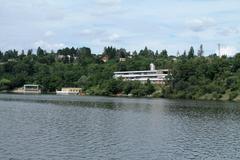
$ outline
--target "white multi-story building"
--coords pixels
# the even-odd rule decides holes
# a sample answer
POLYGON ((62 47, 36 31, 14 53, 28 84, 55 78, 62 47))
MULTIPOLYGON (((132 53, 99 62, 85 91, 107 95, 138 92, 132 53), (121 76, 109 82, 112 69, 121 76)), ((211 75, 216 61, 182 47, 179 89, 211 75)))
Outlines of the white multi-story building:
POLYGON ((148 79, 149 80, 153 83, 156 84, 164 84, 166 80, 166 78, 169 74, 169 70, 167 69, 156 70, 155 67, 155 65, 151 63, 150 66, 150 70, 140 71, 128 71, 114 72, 114 77, 117 78, 123 78, 123 80, 130 81, 139 81, 143 83, 146 83, 148 79))

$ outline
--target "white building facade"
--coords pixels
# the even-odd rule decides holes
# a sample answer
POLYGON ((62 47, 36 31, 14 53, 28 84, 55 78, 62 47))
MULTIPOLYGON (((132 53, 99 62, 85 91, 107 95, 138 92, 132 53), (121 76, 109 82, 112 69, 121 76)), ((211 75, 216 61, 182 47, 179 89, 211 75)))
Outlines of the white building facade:
POLYGON ((114 72, 114 78, 122 78, 123 80, 130 81, 139 81, 143 83, 146 83, 148 79, 151 83, 156 84, 164 84, 167 79, 167 77, 170 73, 168 69, 164 69, 158 70, 155 69, 155 65, 151 63, 150 66, 150 70, 140 71, 128 71, 114 72))

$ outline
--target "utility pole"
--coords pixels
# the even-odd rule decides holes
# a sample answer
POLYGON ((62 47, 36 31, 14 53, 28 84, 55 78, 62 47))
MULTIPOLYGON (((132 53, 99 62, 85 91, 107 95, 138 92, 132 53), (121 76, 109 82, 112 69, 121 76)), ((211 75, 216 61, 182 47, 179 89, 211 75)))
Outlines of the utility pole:
POLYGON ((218 52, 220 58, 221 55, 221 44, 219 42, 218 47, 218 52))
POLYGON ((177 53, 177 57, 179 57, 180 53, 178 49, 177 53))

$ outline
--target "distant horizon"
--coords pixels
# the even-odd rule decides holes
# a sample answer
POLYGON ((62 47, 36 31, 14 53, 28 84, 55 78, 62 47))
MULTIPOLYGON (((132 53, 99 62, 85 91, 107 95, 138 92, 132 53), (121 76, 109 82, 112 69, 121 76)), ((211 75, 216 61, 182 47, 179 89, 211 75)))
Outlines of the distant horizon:
POLYGON ((183 53, 184 50, 189 50, 191 45, 197 50, 202 43, 204 47, 205 55, 213 54, 217 52, 219 42, 222 46, 221 52, 230 56, 240 51, 239 41, 240 35, 240 26, 238 22, 240 11, 239 9, 240 1, 232 0, 174 0, 168 1, 160 0, 140 1, 134 0, 130 1, 124 0, 112 0, 66 1, 62 0, 56 1, 38 0, 34 1, 24 0, 1 0, 0 29, 0 49, 5 51, 10 49, 25 50, 31 48, 35 50, 38 46, 46 50, 55 50, 69 46, 77 47, 82 46, 87 46, 92 49, 92 52, 97 54, 103 51, 104 46, 113 46, 117 48, 124 48, 131 51, 143 49, 145 46, 154 51, 167 49, 171 55, 176 55, 177 52, 183 53))
MULTIPOLYGON (((105 46, 102 51, 97 53, 92 51, 92 49, 91 48, 86 46, 76 47, 72 46, 70 47, 68 46, 54 50, 49 49, 45 49, 40 46, 39 46, 40 48, 49 53, 53 51, 53 52, 57 53, 57 51, 62 49, 69 48, 75 48, 75 49, 79 48, 83 48, 85 47, 90 49, 91 50, 91 54, 101 55, 104 51, 104 48, 107 47, 112 47, 118 49, 124 49, 131 54, 136 51, 138 53, 142 50, 143 50, 147 47, 147 48, 155 53, 158 51, 158 53, 160 53, 165 50, 167 51, 168 56, 175 56, 177 57, 183 55, 186 50, 186 53, 187 55, 190 49, 190 48, 183 51, 184 52, 179 52, 179 55, 170 52, 166 49, 158 50, 152 50, 152 49, 146 46, 140 50, 135 50, 131 51, 126 49, 127 48, 119 48, 112 46, 105 46)), ((0 49, 1 52, 6 52, 10 50, 15 50, 19 53, 20 55, 23 50, 26 55, 28 50, 32 50, 34 55, 35 54, 36 54, 38 47, 36 48, 32 48, 19 50, 15 49, 2 50, 0 49)), ((226 54, 225 52, 221 50, 221 52, 220 56, 225 56, 232 57, 239 53, 240 53, 240 52, 233 53, 230 55, 226 54)), ((203 47, 203 55, 201 56, 207 56, 217 54, 215 55, 219 56, 219 52, 217 51, 213 53, 206 54, 204 53, 205 51, 203 47)), ((199 48, 195 48, 193 46, 189 46, 194 48, 194 52, 195 56, 197 56, 197 51, 198 53, 199 48)))

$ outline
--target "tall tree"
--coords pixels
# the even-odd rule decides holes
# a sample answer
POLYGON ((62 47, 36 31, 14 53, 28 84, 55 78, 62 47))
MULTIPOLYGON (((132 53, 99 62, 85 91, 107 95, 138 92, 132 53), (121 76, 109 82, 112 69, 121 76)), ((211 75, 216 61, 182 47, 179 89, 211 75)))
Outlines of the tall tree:
POLYGON ((19 56, 20 59, 23 59, 25 57, 25 53, 24 50, 22 50, 20 55, 19 56))
POLYGON ((134 51, 133 51, 132 55, 135 56, 139 55, 138 54, 136 50, 134 51))
POLYGON ((84 55, 85 56, 90 57, 91 55, 91 49, 86 47, 82 47, 84 48, 80 48, 80 54, 84 55))
POLYGON ((130 54, 128 53, 127 53, 126 49, 122 48, 120 49, 118 49, 117 52, 117 56, 120 58, 128 58, 126 57, 130 54))
POLYGON ((33 53, 32 49, 29 49, 27 52, 27 53, 28 56, 32 55, 32 51, 33 53))
POLYGON ((176 57, 179 57, 180 53, 178 50, 176 55, 178 56, 176 57))
POLYGON ((166 49, 164 50, 162 50, 161 54, 160 52, 160 57, 165 58, 169 57, 168 56, 168 53, 166 49))
POLYGON ((204 50, 203 49, 203 45, 201 44, 197 54, 199 57, 203 56, 204 50))
POLYGON ((188 58, 193 58, 194 56, 194 49, 191 45, 189 52, 188 53, 188 58))
POLYGON ((25 51, 23 49, 21 52, 21 55, 25 55, 25 51))
POLYGON ((3 57, 3 54, 0 50, 0 61, 3 57))
POLYGON ((14 50, 9 50, 5 52, 4 57, 7 59, 17 58, 18 54, 18 50, 17 52, 14 48, 14 50))
POLYGON ((185 49, 183 53, 180 57, 184 59, 187 58, 187 53, 185 49))
POLYGON ((150 57, 154 57, 154 52, 153 51, 148 49, 147 46, 142 50, 140 50, 139 55, 141 56, 150 57))
POLYGON ((43 56, 44 54, 44 50, 40 47, 38 47, 37 52, 37 56, 43 56))
POLYGON ((118 49, 112 47, 112 46, 110 47, 105 47, 104 50, 103 55, 107 55, 109 59, 113 59, 116 58, 117 50, 118 49))

